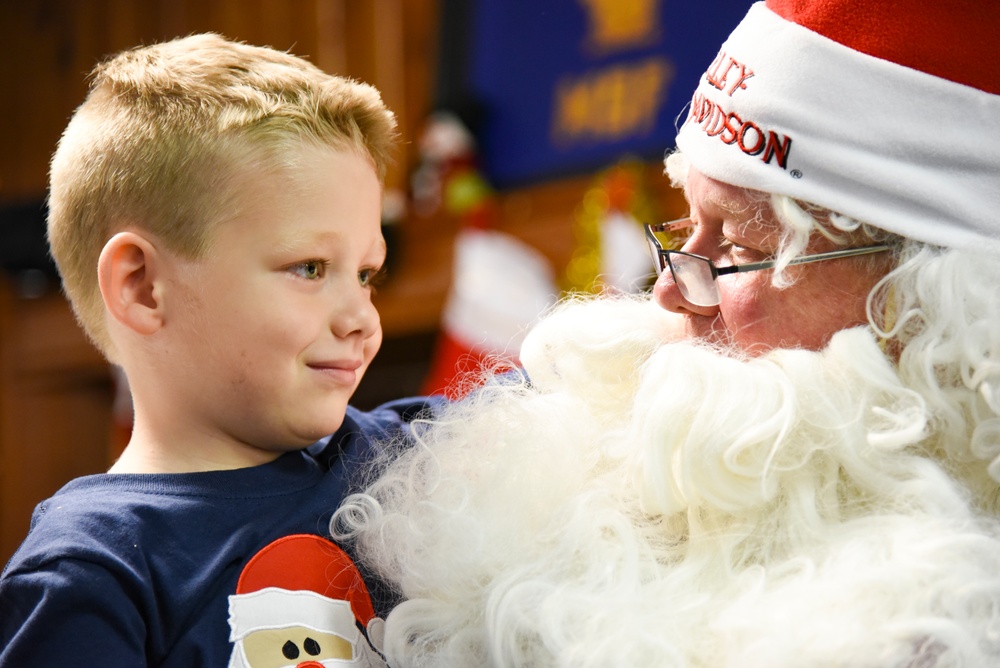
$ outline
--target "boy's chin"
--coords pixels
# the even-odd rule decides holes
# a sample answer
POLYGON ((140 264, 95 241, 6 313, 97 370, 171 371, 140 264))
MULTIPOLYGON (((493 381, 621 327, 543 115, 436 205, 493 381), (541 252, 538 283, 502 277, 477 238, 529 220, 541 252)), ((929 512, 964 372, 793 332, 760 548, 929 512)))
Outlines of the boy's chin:
POLYGON ((336 416, 332 418, 328 415, 307 425, 300 425, 292 435, 293 439, 288 448, 281 448, 288 451, 303 449, 335 433, 343 424, 346 411, 342 408, 332 414, 336 416))

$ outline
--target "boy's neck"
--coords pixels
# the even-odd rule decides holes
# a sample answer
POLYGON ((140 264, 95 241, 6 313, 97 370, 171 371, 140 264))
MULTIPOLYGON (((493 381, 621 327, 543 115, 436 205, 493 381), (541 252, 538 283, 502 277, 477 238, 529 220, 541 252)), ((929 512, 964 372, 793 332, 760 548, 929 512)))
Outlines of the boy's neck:
POLYGON ((200 444, 195 448, 191 440, 185 439, 166 444, 144 433, 140 425, 136 425, 129 443, 108 472, 113 473, 147 474, 166 473, 188 473, 247 468, 268 463, 278 458, 283 452, 262 449, 243 444, 239 445, 222 443, 200 444))

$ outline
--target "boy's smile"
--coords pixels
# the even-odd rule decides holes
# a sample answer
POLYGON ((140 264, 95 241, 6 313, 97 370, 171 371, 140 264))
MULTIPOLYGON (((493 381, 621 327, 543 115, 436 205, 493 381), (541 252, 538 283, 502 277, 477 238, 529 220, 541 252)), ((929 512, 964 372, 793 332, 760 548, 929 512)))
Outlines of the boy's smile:
POLYGON ((158 433, 173 432, 178 440, 221 444, 203 450, 224 453, 222 465, 243 466, 270 461, 280 452, 301 448, 336 430, 341 425, 349 400, 380 345, 382 334, 378 315, 371 301, 374 279, 384 263, 386 250, 380 226, 381 188, 371 163, 354 153, 305 145, 281 171, 250 167, 237 176, 244 204, 216 229, 207 255, 199 261, 184 261, 168 255, 173 265, 165 295, 169 309, 161 341, 174 361, 162 410, 152 407, 150 415, 174 416, 174 424, 157 424, 158 433), (185 424, 176 424, 176 415, 186 416, 185 424))
POLYGON ((357 370, 366 365, 365 361, 361 359, 354 360, 346 359, 341 360, 337 360, 310 362, 306 365, 329 379, 332 383, 346 385, 354 387, 360 379, 357 370))

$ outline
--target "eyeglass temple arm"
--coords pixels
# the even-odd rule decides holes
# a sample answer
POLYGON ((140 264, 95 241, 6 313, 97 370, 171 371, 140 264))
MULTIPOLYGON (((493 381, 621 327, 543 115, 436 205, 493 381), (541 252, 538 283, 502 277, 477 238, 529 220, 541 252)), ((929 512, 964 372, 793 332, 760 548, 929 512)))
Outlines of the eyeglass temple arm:
POLYGON ((686 228, 691 226, 691 218, 683 218, 677 220, 648 225, 647 227, 656 232, 670 232, 686 228))
MULTIPOLYGON (((866 247, 839 250, 816 254, 797 257, 788 262, 788 266, 863 255, 890 250, 888 245, 875 245, 866 247)), ((774 260, 736 265, 716 268, 717 275, 722 275, 760 270, 773 268, 778 262, 774 260)))

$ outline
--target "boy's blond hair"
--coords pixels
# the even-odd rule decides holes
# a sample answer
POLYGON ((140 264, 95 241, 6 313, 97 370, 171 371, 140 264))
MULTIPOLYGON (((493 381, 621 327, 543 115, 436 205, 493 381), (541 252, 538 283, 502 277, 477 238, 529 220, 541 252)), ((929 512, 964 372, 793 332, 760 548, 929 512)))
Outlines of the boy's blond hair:
POLYGON ((382 179, 395 141, 395 120, 374 87, 325 73, 303 59, 282 52, 231 41, 214 34, 201 34, 124 52, 94 68, 90 92, 65 130, 51 163, 50 178, 48 240, 68 297, 84 330, 110 360, 115 358, 98 283, 97 261, 106 242, 125 227, 151 232, 172 251, 192 260, 201 257, 209 247, 213 225, 239 204, 238 191, 230 181, 239 166, 249 162, 277 168, 306 141, 354 151, 370 160, 382 179))

